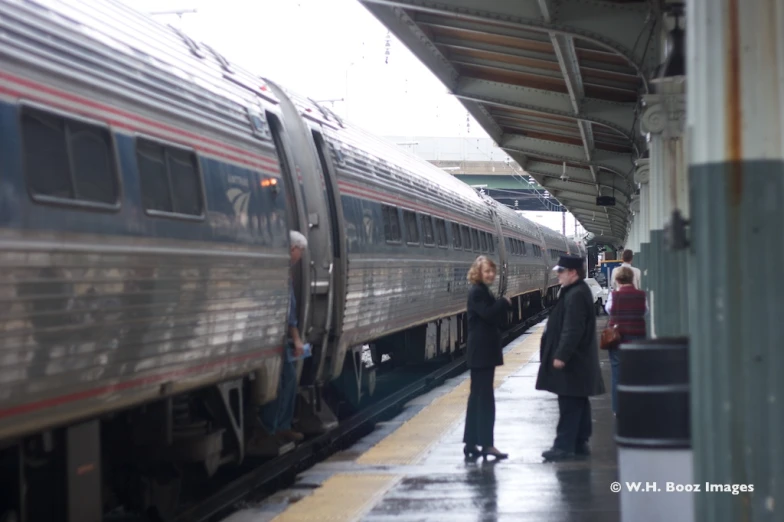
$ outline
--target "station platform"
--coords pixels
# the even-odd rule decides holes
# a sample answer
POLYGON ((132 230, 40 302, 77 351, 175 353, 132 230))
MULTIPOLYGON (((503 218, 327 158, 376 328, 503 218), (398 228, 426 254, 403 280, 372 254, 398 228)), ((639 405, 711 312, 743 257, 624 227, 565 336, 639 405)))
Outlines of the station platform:
MULTIPOLYGON (((558 418, 558 407, 555 395, 534 389, 539 363, 539 343, 544 327, 542 322, 505 348, 505 365, 496 370, 496 447, 510 455, 508 460, 496 461, 491 458, 468 461, 464 460, 462 438, 466 403, 469 391, 468 372, 450 381, 443 386, 409 403, 396 419, 377 425, 375 431, 350 448, 300 474, 292 487, 229 517, 224 522, 411 521, 446 521, 615 522, 620 520, 618 495, 609 488, 617 478, 616 449, 613 438, 614 422, 610 402, 610 365, 606 353, 600 354, 603 375, 608 392, 591 400, 594 423, 590 457, 558 463, 544 462, 540 454, 552 445, 558 418)), ((597 320, 597 330, 602 331, 606 318, 597 320)))

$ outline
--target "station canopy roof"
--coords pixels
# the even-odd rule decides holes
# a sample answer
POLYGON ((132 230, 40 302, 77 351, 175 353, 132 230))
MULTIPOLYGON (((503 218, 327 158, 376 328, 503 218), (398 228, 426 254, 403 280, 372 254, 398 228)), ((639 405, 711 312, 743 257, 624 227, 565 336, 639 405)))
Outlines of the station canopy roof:
POLYGON ((444 83, 499 146, 566 207, 599 242, 619 245, 626 239, 632 199, 635 193, 634 162, 646 147, 638 129, 640 96, 649 92, 648 78, 660 61, 661 17, 652 1, 528 0, 359 0, 444 83), (597 196, 615 196, 615 206, 597 206, 597 196))

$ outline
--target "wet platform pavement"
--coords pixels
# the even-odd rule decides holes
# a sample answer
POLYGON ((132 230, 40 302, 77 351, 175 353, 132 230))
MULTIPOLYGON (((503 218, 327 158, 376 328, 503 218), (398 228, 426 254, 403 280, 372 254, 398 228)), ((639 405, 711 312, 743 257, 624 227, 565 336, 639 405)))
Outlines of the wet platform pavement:
MULTIPOLYGON (((615 522, 620 520, 618 495, 610 491, 610 484, 617 479, 616 448, 613 439, 614 419, 610 405, 610 366, 606 353, 599 354, 607 393, 591 399, 593 421, 592 456, 578 460, 556 463, 544 462, 540 453, 551 446, 558 418, 558 404, 554 395, 534 389, 538 366, 538 346, 544 324, 540 324, 506 348, 505 365, 496 371, 496 447, 510 455, 508 460, 465 461, 462 452, 463 421, 468 389, 467 373, 438 389, 411 402, 398 418, 378 426, 374 432, 354 446, 301 474, 291 489, 277 493, 260 505, 251 507, 230 517, 225 522, 360 520, 372 522, 401 521, 472 521, 615 522)), ((599 332, 605 323, 602 316, 597 325, 599 332)))

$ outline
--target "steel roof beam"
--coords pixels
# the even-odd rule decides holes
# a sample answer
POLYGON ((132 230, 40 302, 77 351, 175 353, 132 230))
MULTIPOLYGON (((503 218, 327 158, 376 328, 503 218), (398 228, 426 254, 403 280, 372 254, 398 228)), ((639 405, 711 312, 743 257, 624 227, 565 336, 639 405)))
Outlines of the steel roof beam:
POLYGON ((625 220, 629 217, 629 209, 624 206, 605 207, 596 205, 595 200, 595 196, 581 194, 574 192, 555 189, 549 192, 562 202, 567 201, 579 205, 583 208, 590 208, 590 210, 603 213, 607 211, 606 215, 610 220, 614 217, 618 219, 625 220))
MULTIPOLYGON (((545 178, 539 184, 552 193, 555 191, 572 192, 587 196, 591 196, 595 199, 597 195, 595 187, 589 183, 576 182, 570 179, 568 182, 561 181, 556 178, 545 178)), ((616 204, 627 210, 629 209, 628 200, 623 194, 616 194, 616 204)), ((611 187, 600 187, 606 192, 611 192, 611 187)))
MULTIPOLYGON (((561 35, 551 32, 549 34, 572 104, 575 116, 579 117, 582 102, 585 97, 583 81, 573 39, 571 36, 561 35)), ((601 189, 598 182, 596 169, 594 165, 592 156, 595 146, 591 124, 580 119, 578 126, 586 157, 589 164, 589 170, 594 186, 596 195, 601 195, 601 189)), ((550 24, 553 17, 551 0, 539 0, 539 6, 543 19, 550 24)), ((550 187, 554 187, 557 182, 550 182, 550 187)), ((609 214, 605 209, 605 213, 609 219, 609 214)))
POLYGON ((585 202, 585 198, 573 193, 565 193, 557 190, 555 195, 564 206, 573 206, 575 211, 580 210, 596 213, 596 219, 599 219, 599 216, 612 222, 616 222, 621 224, 625 227, 628 220, 629 213, 616 207, 600 207, 595 205, 594 201, 589 200, 585 202), (602 212, 606 209, 607 213, 602 212))
POLYGON ((575 114, 569 94, 512 85, 469 77, 460 77, 456 87, 451 92, 458 98, 465 101, 472 101, 504 108, 529 110, 535 112, 566 117, 578 121, 585 121, 601 125, 613 130, 631 142, 635 139, 633 129, 635 104, 622 102, 613 102, 589 98, 584 98, 581 102, 579 116, 575 114))
MULTIPOLYGON (((550 163, 530 160, 527 164, 526 171, 536 179, 541 178, 543 180, 560 179, 564 172, 562 166, 550 163)), ((597 176, 600 187, 610 190, 614 190, 628 200, 631 194, 625 187, 614 186, 617 176, 602 171, 598 171, 597 176)), ((573 181, 585 184, 589 184, 593 185, 594 181, 590 173, 587 169, 571 167, 567 167, 565 174, 569 181, 573 181)))
POLYGON ((652 33, 659 18, 652 13, 648 3, 624 4, 598 1, 570 0, 558 0, 556 9, 552 10, 552 21, 548 22, 543 18, 538 2, 525 1, 493 0, 441 0, 437 1, 421 0, 359 0, 367 6, 374 5, 453 17, 478 22, 491 22, 495 25, 579 37, 593 42, 622 56, 638 71, 645 69, 647 64, 657 63, 658 57, 655 39, 647 36, 652 33))
MULTIPOLYGON (((445 44, 453 43, 472 49, 501 52, 525 58, 539 59, 549 62, 554 62, 552 54, 541 45, 548 41, 547 33, 533 33, 510 29, 503 27, 489 27, 485 25, 460 19, 449 19, 447 24, 442 17, 419 13, 415 13, 413 17, 416 23, 432 33, 441 32, 440 36, 434 33, 431 37, 434 43, 445 44), (519 46, 498 45, 473 39, 463 41, 454 34, 459 33, 469 36, 475 36, 481 39, 485 35, 518 41, 519 46), (442 33, 453 33, 450 37, 442 33)), ((629 81, 642 81, 639 74, 631 72, 635 69, 621 60, 621 63, 608 63, 608 61, 596 61, 596 58, 618 56, 614 52, 597 50, 577 46, 578 51, 588 53, 581 61, 582 68, 598 71, 605 71, 624 76, 629 81)))
POLYGON ((583 147, 544 140, 513 134, 504 134, 499 144, 503 150, 521 153, 527 156, 535 156, 584 165, 602 168, 621 176, 628 184, 634 165, 631 155, 611 152, 602 150, 595 150, 592 159, 588 158, 583 147))

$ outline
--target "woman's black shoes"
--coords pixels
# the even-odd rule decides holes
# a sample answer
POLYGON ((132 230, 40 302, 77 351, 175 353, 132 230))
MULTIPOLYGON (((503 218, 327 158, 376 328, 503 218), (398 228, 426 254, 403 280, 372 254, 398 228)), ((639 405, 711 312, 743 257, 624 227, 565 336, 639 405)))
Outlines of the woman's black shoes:
POLYGON ((481 453, 480 451, 476 446, 472 446, 466 445, 463 450, 464 454, 467 459, 480 457, 481 453))
POLYGON ((483 448, 482 454, 485 459, 489 456, 493 456, 498 460, 502 460, 508 458, 508 454, 500 452, 500 451, 493 447, 489 448, 483 448))

